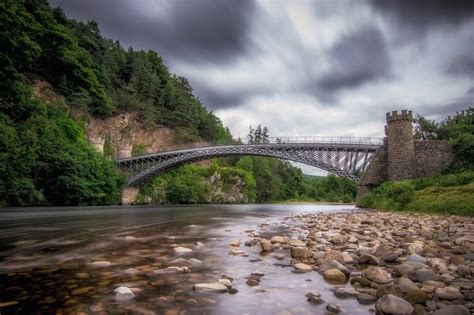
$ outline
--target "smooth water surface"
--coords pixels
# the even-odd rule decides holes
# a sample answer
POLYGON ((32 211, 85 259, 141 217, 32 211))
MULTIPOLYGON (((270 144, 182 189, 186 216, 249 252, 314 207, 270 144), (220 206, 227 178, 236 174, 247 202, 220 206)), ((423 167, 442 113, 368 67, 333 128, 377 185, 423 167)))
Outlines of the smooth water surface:
POLYGON ((77 313, 206 314, 312 314, 324 313, 325 304, 332 302, 338 303, 346 314, 367 314, 369 306, 360 305, 355 299, 339 299, 334 296, 328 283, 317 273, 295 274, 290 264, 289 250, 276 251, 287 255, 284 260, 276 260, 273 254, 261 255, 259 246, 247 247, 242 244, 239 248, 247 253, 248 257, 228 255, 230 240, 239 239, 245 242, 251 229, 263 237, 278 235, 290 236, 298 232, 297 228, 290 229, 287 224, 293 215, 309 212, 326 212, 355 211, 352 205, 266 205, 212 205, 141 207, 17 208, 0 210, 0 313, 77 313), (193 291, 193 284, 201 282, 214 282, 224 276, 231 277, 237 293, 208 293, 193 291), (130 301, 116 301, 114 291, 119 286, 132 287, 136 297, 130 301), (156 274, 155 270, 169 266, 189 266, 190 273, 168 274, 156 274), (306 301, 305 293, 315 289, 320 291, 325 302, 320 305, 313 305, 306 301), (251 287, 246 284, 248 275, 257 270, 265 274, 259 286, 251 287), (192 253, 178 254, 173 250, 177 245, 193 249, 192 253), (100 269, 90 264, 96 261, 109 261, 111 265, 100 269), (203 262, 189 264, 191 257, 203 262), (126 272, 131 268, 137 269, 134 273, 126 272))

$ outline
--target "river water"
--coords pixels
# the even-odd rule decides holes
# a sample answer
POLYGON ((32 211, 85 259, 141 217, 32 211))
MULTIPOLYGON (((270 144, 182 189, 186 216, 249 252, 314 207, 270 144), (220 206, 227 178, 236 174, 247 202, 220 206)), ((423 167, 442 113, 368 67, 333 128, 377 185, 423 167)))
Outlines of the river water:
POLYGON ((291 271, 289 250, 276 251, 287 255, 280 261, 273 254, 261 255, 259 246, 248 247, 243 244, 239 247, 249 256, 229 256, 229 242, 236 239, 247 240, 250 229, 266 238, 276 235, 290 236, 298 230, 287 225, 293 215, 310 212, 327 212, 356 211, 353 206, 329 205, 273 205, 198 205, 192 206, 40 208, 0 209, 0 314, 38 313, 68 314, 85 313, 196 314, 323 314, 327 303, 335 303, 341 306, 345 314, 368 314, 369 306, 361 305, 354 299, 341 300, 335 297, 331 290, 333 286, 325 281, 317 272, 298 274, 291 271), (212 293, 193 290, 193 283, 214 282, 224 276, 233 278, 233 286, 238 292, 226 293, 212 293), (131 301, 116 301, 114 290, 121 285, 131 288, 135 295, 131 301), (155 271, 169 266, 188 266, 191 272, 174 274, 156 274, 155 271), (319 290, 325 303, 315 306, 306 301, 305 294, 312 290, 319 290), (264 274, 258 286, 247 286, 247 277, 256 270, 264 274), (180 255, 173 249, 178 246, 189 248, 192 252, 180 255), (97 268, 92 262, 108 261, 111 265, 97 268))

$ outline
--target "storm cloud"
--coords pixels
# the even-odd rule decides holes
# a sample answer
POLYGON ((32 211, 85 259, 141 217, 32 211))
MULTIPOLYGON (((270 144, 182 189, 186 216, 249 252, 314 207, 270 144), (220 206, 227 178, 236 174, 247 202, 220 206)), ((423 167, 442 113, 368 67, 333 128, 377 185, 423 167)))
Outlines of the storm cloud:
POLYGON ((350 34, 342 36, 341 40, 331 47, 328 52, 330 63, 330 67, 327 74, 322 77, 318 83, 320 89, 329 92, 345 88, 354 88, 371 81, 390 78, 392 75, 390 56, 383 36, 379 30, 372 27, 367 27, 350 34))
POLYGON ((153 49, 161 55, 172 72, 189 79, 197 97, 220 118, 236 137, 245 138, 249 125, 263 124, 269 128, 272 136, 298 135, 383 136, 385 112, 398 109, 410 109, 431 119, 442 119, 474 104, 474 2, 461 0, 365 0, 361 1, 291 0, 258 1, 242 0, 51 0, 52 5, 61 7, 69 17, 86 21, 95 19, 104 35, 119 40, 126 47, 131 44, 135 49, 153 49))

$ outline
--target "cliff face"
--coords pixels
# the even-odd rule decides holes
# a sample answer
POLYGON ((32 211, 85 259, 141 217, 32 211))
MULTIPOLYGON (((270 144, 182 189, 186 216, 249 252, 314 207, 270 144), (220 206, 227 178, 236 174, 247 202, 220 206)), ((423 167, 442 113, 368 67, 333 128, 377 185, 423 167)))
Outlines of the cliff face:
POLYGON ((147 130, 139 119, 139 114, 133 113, 124 113, 116 115, 104 120, 95 118, 90 118, 86 125, 86 134, 90 142, 100 151, 100 145, 103 145, 105 151, 115 157, 119 150, 131 150, 130 154, 141 154, 152 153, 171 149, 176 146, 179 140, 174 130, 164 127, 147 130))

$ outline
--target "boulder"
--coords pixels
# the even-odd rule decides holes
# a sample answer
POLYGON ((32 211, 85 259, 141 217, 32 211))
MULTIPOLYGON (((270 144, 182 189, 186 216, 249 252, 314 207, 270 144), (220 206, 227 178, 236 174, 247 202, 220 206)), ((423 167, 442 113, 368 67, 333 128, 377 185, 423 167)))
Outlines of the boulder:
POLYGON ((342 252, 343 259, 343 263, 346 264, 354 264, 354 260, 351 255, 347 252, 342 252))
POLYGON ((461 305, 447 305, 438 310, 437 310, 430 314, 435 315, 469 315, 470 313, 468 309, 465 306, 461 305))
POLYGON ((398 279, 398 283, 402 292, 405 293, 410 292, 408 291, 418 290, 419 288, 413 281, 405 277, 402 277, 398 279))
POLYGON ((300 240, 296 239, 290 239, 288 242, 289 245, 295 247, 306 247, 306 243, 300 240))
POLYGON ((337 269, 344 273, 345 275, 349 275, 351 271, 346 267, 342 264, 336 260, 328 260, 319 266, 319 271, 322 275, 326 270, 331 269, 337 269))
POLYGON ((307 299, 310 303, 315 304, 319 304, 323 302, 323 300, 321 298, 321 294, 317 291, 312 291, 307 293, 306 294, 307 299))
POLYGON ((427 259, 417 254, 411 254, 406 258, 406 262, 416 262, 425 264, 427 263, 427 259))
POLYGON ((271 239, 271 243, 276 243, 285 244, 287 243, 286 239, 282 236, 273 236, 271 239))
POLYGON ((344 273, 337 269, 329 269, 324 272, 324 279, 337 282, 344 282, 346 279, 346 277, 344 273))
POLYGON ((309 272, 313 271, 313 268, 310 266, 306 264, 302 263, 296 263, 298 264, 294 264, 296 265, 294 266, 297 271, 305 272, 309 272))
POLYGON ((366 270, 363 271, 363 276, 368 279, 379 284, 385 284, 389 282, 389 279, 388 274, 385 270, 378 267, 373 266, 369 266, 366 270))
POLYGON ((227 292, 228 288, 223 284, 217 283, 198 283, 193 285, 193 290, 199 291, 214 292, 220 293, 225 292, 227 292))
POLYGON ((261 239, 260 244, 262 251, 267 252, 268 252, 273 250, 273 246, 271 242, 267 240, 262 240, 261 239))
POLYGON ((367 264, 376 265, 380 265, 383 263, 381 259, 373 255, 369 254, 365 254, 361 256, 357 259, 358 264, 367 264))
POLYGON ((341 288, 336 288, 334 291, 334 295, 339 298, 357 297, 358 293, 355 289, 347 287, 343 287, 341 288))
POLYGON ((420 269, 409 272, 407 275, 411 280, 418 282, 423 282, 429 280, 438 280, 439 276, 431 270, 429 269, 420 269))
POLYGON ((291 250, 291 257, 294 258, 311 258, 313 255, 313 253, 305 247, 291 247, 290 252, 291 250))
POLYGON ((337 250, 329 249, 319 258, 319 262, 322 263, 329 260, 336 260, 341 263, 345 262, 344 261, 343 256, 341 252, 337 250))
POLYGON ((370 294, 364 293, 358 293, 357 295, 357 299, 359 303, 364 304, 371 304, 375 302, 376 301, 376 297, 370 294))
POLYGON ((413 308, 411 304, 405 300, 399 297, 395 296, 391 294, 387 294, 379 299, 376 303, 376 310, 384 314, 404 314, 409 315, 413 312, 413 308))
POLYGON ((464 297, 460 292, 458 288, 452 287, 446 287, 442 288, 438 288, 435 290, 435 294, 439 299, 446 300, 451 300, 464 299, 464 297))
POLYGON ((115 294, 115 299, 118 301, 127 301, 132 300, 135 296, 131 289, 125 286, 120 286, 114 290, 115 294))

